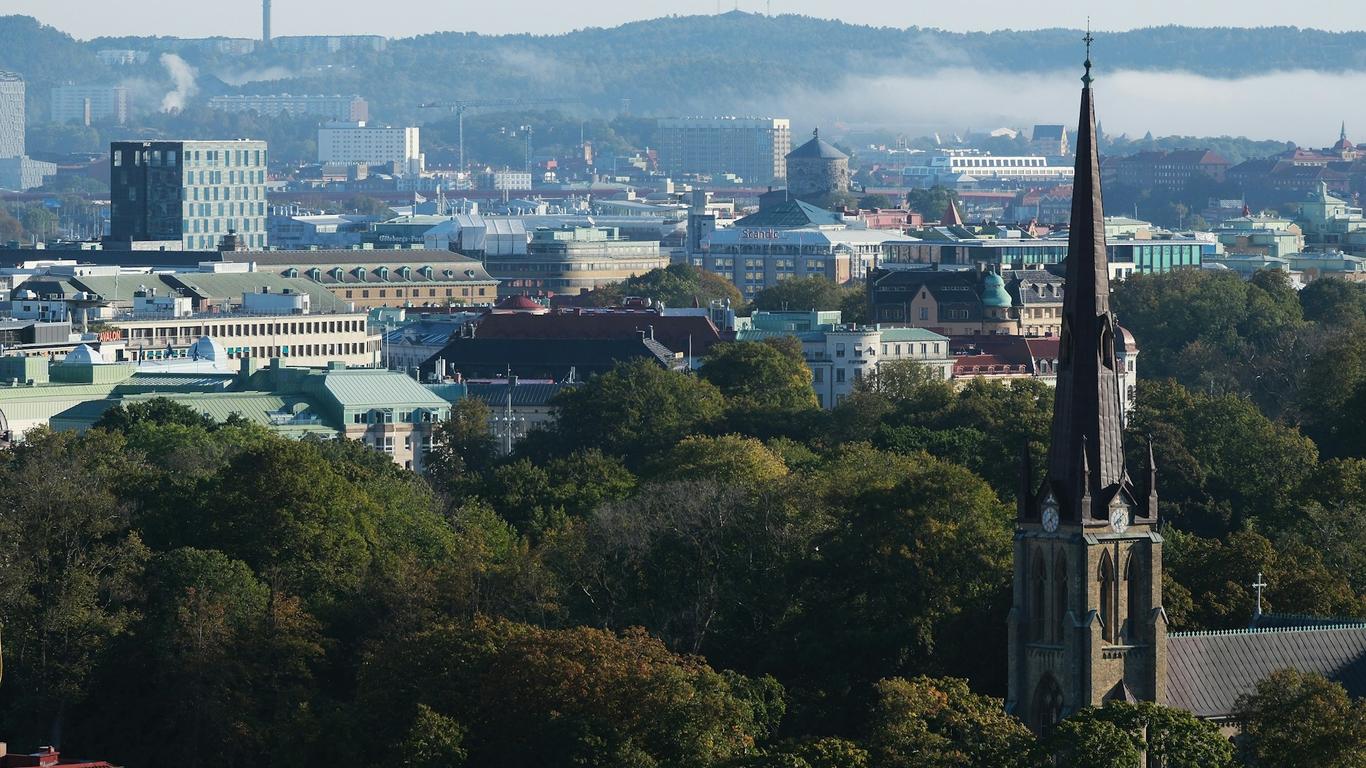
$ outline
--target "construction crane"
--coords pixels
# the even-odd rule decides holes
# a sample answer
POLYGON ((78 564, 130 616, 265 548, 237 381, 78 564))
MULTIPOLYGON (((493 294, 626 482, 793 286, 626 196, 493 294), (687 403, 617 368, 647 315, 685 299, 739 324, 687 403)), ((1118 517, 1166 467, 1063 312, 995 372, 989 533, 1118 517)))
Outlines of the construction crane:
POLYGON ((504 98, 498 99, 460 100, 445 102, 431 102, 420 104, 419 109, 445 109, 457 116, 459 143, 459 169, 463 174, 467 169, 464 150, 463 121, 465 112, 475 109, 479 109, 547 104, 570 103, 578 103, 580 99, 568 98, 504 98))

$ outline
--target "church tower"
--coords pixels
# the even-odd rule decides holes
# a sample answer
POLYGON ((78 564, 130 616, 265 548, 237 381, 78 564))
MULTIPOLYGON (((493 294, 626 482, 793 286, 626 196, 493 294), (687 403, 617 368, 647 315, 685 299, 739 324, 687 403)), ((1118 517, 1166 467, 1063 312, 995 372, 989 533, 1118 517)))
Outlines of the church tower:
POLYGON ((1139 485, 1126 470, 1123 443, 1121 368, 1116 356, 1116 325, 1109 306, 1109 280, 1096 139, 1088 32, 1077 142, 1066 281, 1053 418, 1045 479, 1037 487, 1025 446, 1014 549, 1014 591, 1009 623, 1009 710, 1039 733, 1083 707, 1115 699, 1165 702, 1166 662, 1166 620, 1161 604, 1161 538, 1157 532, 1156 470, 1151 451, 1139 485))

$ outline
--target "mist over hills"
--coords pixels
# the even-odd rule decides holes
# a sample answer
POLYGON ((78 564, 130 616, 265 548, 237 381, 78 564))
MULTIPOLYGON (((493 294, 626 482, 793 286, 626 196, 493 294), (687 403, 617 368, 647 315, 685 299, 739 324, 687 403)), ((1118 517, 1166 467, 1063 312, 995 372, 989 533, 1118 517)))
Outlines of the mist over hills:
MULTIPOLYGON (((75 39, 27 16, 0 17, 0 68, 18 71, 30 82, 30 108, 41 119, 48 86, 64 82, 135 82, 151 92, 167 89, 169 78, 156 54, 172 50, 199 71, 198 97, 237 92, 356 92, 368 99, 378 119, 395 121, 428 118, 415 107, 426 101, 516 96, 573 98, 588 115, 616 114, 626 102, 634 114, 790 113, 797 121, 862 123, 874 118, 929 129, 932 114, 940 126, 1076 119, 1061 107, 1071 98, 1083 53, 1077 29, 961 33, 928 28, 879 28, 795 15, 771 17, 732 11, 721 15, 670 17, 548 36, 443 32, 390 40, 383 51, 348 50, 310 56, 263 49, 247 55, 229 55, 171 37, 75 39), (99 63, 94 52, 108 47, 150 50, 154 54, 145 65, 112 69, 99 63), (1056 83, 1059 93, 1032 91, 1056 83)), ((1166 88, 1219 88, 1223 84, 1294 73, 1315 78, 1353 77, 1366 71, 1366 32, 1339 33, 1286 27, 1205 29, 1169 26, 1098 35, 1094 57, 1099 76, 1141 76, 1132 86, 1140 94, 1166 88), (1172 73, 1195 81, 1142 80, 1172 73)), ((1115 115, 1106 115, 1107 124, 1131 128, 1115 115)))

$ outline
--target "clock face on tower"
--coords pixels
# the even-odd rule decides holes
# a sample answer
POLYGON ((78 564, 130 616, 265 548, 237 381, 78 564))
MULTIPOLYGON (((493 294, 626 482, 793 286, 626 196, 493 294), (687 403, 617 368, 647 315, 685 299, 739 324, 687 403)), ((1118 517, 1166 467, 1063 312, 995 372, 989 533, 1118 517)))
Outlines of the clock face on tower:
POLYGON ((1043 502, 1041 515, 1043 528, 1047 532, 1052 533, 1057 530, 1059 522, 1059 510, 1056 501, 1050 496, 1043 502))
POLYGON ((1110 520, 1113 530, 1118 533, 1124 533, 1128 526, 1129 511, 1126 505, 1121 504, 1117 504, 1111 509, 1110 516, 1110 520))

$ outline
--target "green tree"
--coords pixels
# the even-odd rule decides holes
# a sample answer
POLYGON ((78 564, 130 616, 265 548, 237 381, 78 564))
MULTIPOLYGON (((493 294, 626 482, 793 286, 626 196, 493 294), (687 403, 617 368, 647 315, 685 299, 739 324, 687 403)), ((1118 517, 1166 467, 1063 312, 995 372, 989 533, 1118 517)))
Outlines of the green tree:
POLYGON ((1141 752, 1147 755, 1149 762, 1169 768, 1228 768, 1234 764, 1234 747, 1220 732, 1218 727, 1183 710, 1166 707, 1149 702, 1134 703, 1114 701, 1099 707, 1087 707, 1065 720, 1043 741, 1042 751, 1065 764, 1105 768, 1137 765, 1131 758, 1141 752))
POLYGON ((579 448, 597 448, 607 455, 624 458, 629 464, 636 464, 688 435, 704 433, 720 421, 725 405, 724 396, 711 382, 674 371, 667 371, 648 360, 620 364, 614 369, 557 396, 553 404, 556 415, 554 434, 557 449, 566 453, 579 448))
POLYGON ((1026 766, 1033 743, 1033 736, 1021 722, 1005 713, 1000 700, 974 694, 964 679, 918 677, 910 680, 896 678, 878 682, 875 688, 876 699, 868 728, 867 740, 874 764, 888 768, 1005 768, 1026 766))
POLYGON ((1358 768, 1366 764, 1366 707, 1359 701, 1353 701, 1341 686, 1315 673, 1282 670, 1261 681, 1253 692, 1239 699, 1239 719, 1244 725, 1244 753, 1254 765, 1264 768, 1358 768))
POLYGON ((738 415, 757 413, 767 418, 784 413, 818 408, 811 382, 812 374, 804 359, 799 343, 790 337, 756 342, 724 342, 714 345, 708 352, 700 372, 702 377, 716 386, 727 399, 730 411, 738 415))
POLYGON ((449 495, 468 486, 468 480, 491 465, 496 455, 495 442, 489 428, 490 410, 483 401, 472 397, 464 397, 452 406, 450 417, 434 428, 432 437, 433 449, 425 456, 424 473, 434 487, 449 495))
POLYGON ((820 275, 783 280, 756 293, 752 304, 753 309, 767 311, 828 311, 842 309, 845 297, 853 291, 862 294, 861 286, 848 289, 820 275))
POLYGON ((915 189, 907 193, 907 202, 910 209, 922 215, 926 221, 939 221, 949 206, 950 202, 957 203, 958 199, 956 191, 941 185, 926 189, 915 189))
POLYGON ((122 437, 97 430, 86 436, 38 429, 28 432, 26 442, 0 454, 0 482, 6 490, 4 505, 0 505, 0 536, 10 553, 0 573, 0 625, 4 627, 8 721, 20 739, 58 742, 73 709, 92 694, 90 678, 112 643, 137 616, 134 600, 148 551, 128 522, 128 508, 117 494, 118 479, 139 472, 139 457, 127 455, 122 437))
POLYGON ((134 424, 145 422, 156 424, 176 424, 184 426, 200 426, 211 429, 217 426, 217 422, 209 416, 196 411, 190 407, 166 398, 157 397, 147 400, 119 404, 108 410, 95 422, 94 427, 128 433, 134 424))
POLYGON ((654 473, 657 478, 675 480, 711 480, 754 487, 778 481, 787 475, 788 469, 784 462, 759 440, 732 434, 717 437, 693 436, 683 439, 657 461, 654 473))
POLYGON ((685 264, 674 264, 664 268, 658 268, 596 290, 592 294, 597 306, 612 306, 620 304, 625 297, 641 297, 673 307, 699 306, 706 307, 713 301, 729 302, 731 306, 740 307, 744 304, 743 297, 734 284, 719 275, 685 264))
POLYGON ((400 751, 403 768, 458 768, 466 763, 467 753, 463 746, 465 731, 454 719, 436 712, 425 704, 418 704, 417 711, 412 725, 400 751))
POLYGON ((884 209, 895 208, 895 202, 887 195, 875 193, 866 195, 859 199, 857 205, 861 210, 884 209))

